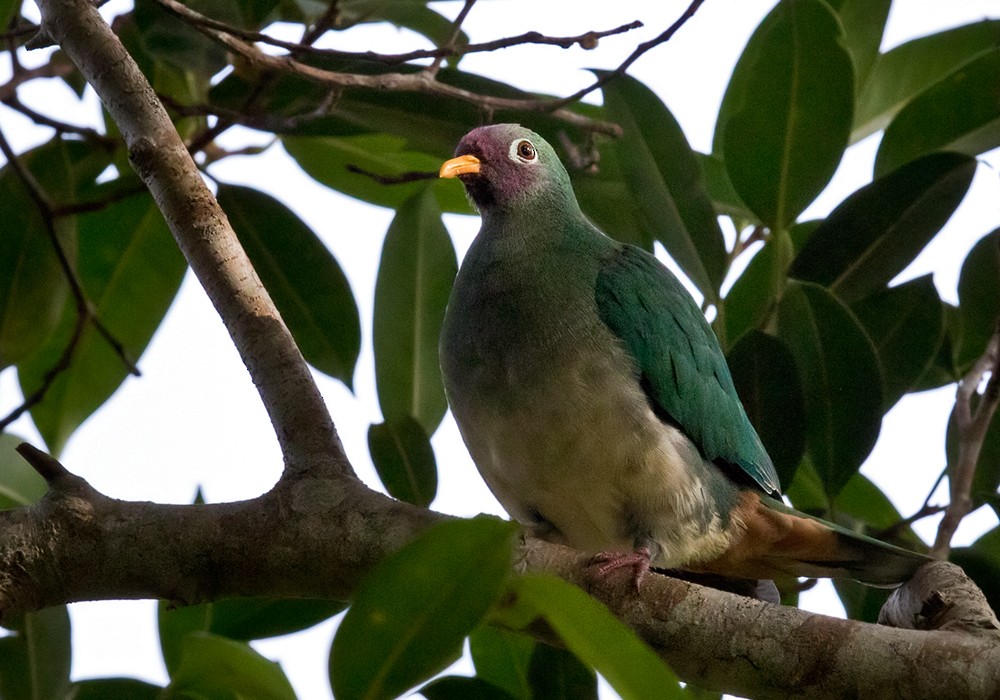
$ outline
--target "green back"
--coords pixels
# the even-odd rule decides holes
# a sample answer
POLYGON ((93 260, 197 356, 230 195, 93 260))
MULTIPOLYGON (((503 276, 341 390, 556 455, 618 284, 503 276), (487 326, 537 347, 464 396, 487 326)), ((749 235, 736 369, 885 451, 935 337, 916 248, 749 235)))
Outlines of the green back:
POLYGON ((595 294, 599 315, 604 322, 622 341, 636 362, 642 384, 656 413, 682 430, 699 448, 706 459, 722 466, 732 465, 739 468, 767 493, 780 493, 780 485, 773 464, 748 418, 737 394, 718 341, 698 307, 676 278, 650 254, 633 246, 622 246, 604 260, 598 275, 595 294))

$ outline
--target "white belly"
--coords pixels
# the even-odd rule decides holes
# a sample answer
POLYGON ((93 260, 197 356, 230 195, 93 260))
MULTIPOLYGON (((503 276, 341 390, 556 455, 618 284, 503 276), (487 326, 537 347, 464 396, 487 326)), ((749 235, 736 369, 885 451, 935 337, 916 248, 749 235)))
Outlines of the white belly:
POLYGON ((653 544, 655 566, 670 567, 712 558, 727 549, 729 540, 703 477, 708 466, 686 436, 654 415, 636 380, 628 374, 622 356, 603 359, 604 366, 563 366, 558 376, 503 412, 482 401, 473 410, 481 415, 457 415, 475 463, 495 495, 513 517, 536 530, 536 534, 587 551, 629 551, 644 539, 653 544))

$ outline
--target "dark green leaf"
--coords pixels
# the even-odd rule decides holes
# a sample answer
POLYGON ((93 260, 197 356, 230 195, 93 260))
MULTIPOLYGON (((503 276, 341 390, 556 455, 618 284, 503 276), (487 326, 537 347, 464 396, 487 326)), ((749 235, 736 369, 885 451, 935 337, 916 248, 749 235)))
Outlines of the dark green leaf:
POLYGON ((839 579, 832 582, 844 606, 848 619, 857 620, 872 623, 877 622, 880 611, 892 591, 887 589, 874 588, 849 579, 839 579))
MULTIPOLYGON (((377 2, 376 11, 379 17, 388 21, 397 26, 409 29, 422 35, 439 47, 451 42, 454 31, 454 25, 452 21, 431 9, 424 2, 377 2)), ((458 45, 468 44, 468 38, 464 31, 459 31, 454 43, 458 45)))
POLYGON ((595 174, 573 173, 573 186, 582 210, 588 218, 604 232, 615 239, 653 252, 654 237, 651 231, 647 230, 634 207, 633 199, 625 183, 621 181, 616 162, 613 158, 617 143, 610 142, 601 145, 602 163, 600 170, 595 174))
MULTIPOLYGON (((98 316, 134 363, 140 357, 176 295, 186 269, 186 263, 152 198, 145 193, 116 202, 102 210, 80 216, 78 274, 83 287, 98 316)), ((31 409, 31 415, 52 454, 58 454, 72 433, 118 389, 128 375, 127 367, 105 338, 89 323, 84 329, 69 369, 59 374, 42 401, 31 409)), ((19 377, 23 391, 28 395, 40 386, 46 373, 53 367, 72 337, 76 321, 76 309, 72 303, 67 303, 58 329, 37 354, 19 366, 19 377)))
POLYGON ((181 641, 191 632, 206 632, 238 641, 261 639, 289 634, 309 628, 337 614, 347 607, 346 603, 322 599, 280 599, 260 597, 223 599, 204 604, 172 608, 161 600, 158 610, 159 635, 165 664, 171 672, 180 662, 181 641))
POLYGON ((764 245, 753 257, 742 274, 735 282, 725 298, 720 319, 724 323, 725 333, 720 335, 730 347, 750 330, 762 328, 773 312, 786 283, 786 271, 794 254, 789 236, 781 231, 773 233, 764 245))
POLYGON ((506 691, 513 697, 528 700, 532 698, 531 688, 528 677, 528 669, 537 643, 531 637, 521 633, 502 629, 487 624, 476 629, 469 636, 470 653, 475 667, 477 676, 506 691))
POLYGON ((878 56, 886 23, 891 5, 891 0, 827 0, 837 13, 844 27, 846 44, 852 56, 855 68, 856 88, 859 92, 878 56))
POLYGON ((415 417, 430 436, 434 432, 447 410, 438 357, 438 340, 446 306, 457 270, 457 260, 450 238, 441 220, 441 215, 429 191, 425 188, 401 206, 388 230, 383 247, 375 291, 373 337, 377 391, 383 416, 389 421, 407 416, 415 417))
MULTIPOLYGON (((0 172, 0 221, 4 221, 4 232, 0 239, 0 369, 21 362, 37 351, 58 325, 67 294, 68 286, 39 209, 15 172, 7 165, 0 172)), ((70 143, 58 138, 18 157, 50 198, 58 202, 69 202, 75 192, 71 163, 70 143)), ((60 218, 54 224, 58 238, 70 261, 74 260, 76 247, 76 231, 75 218, 60 218)))
POLYGON ((683 693, 675 676, 653 652, 603 606, 580 589, 558 579, 539 576, 526 576, 517 580, 511 585, 516 597, 508 622, 512 624, 525 623, 535 616, 541 616, 560 637, 570 651, 585 663, 598 671, 622 698, 683 698, 683 693))
POLYGON ((0 437, 0 510, 4 510, 29 505, 41 499, 47 491, 46 481, 14 450, 24 440, 12 434, 2 433, 0 437))
POLYGON ((761 222, 739 197, 732 185, 724 163, 720 157, 696 152, 696 156, 700 161, 705 180, 705 186, 716 211, 720 214, 730 216, 735 220, 755 225, 761 222))
MULTIPOLYGON (((145 49, 159 61, 164 61, 180 72, 196 75, 207 84, 207 79, 228 65, 225 47, 199 32, 196 28, 176 17, 155 2, 140 2, 135 4, 133 15, 145 49)), ((186 4, 194 10, 230 24, 238 24, 240 19, 232 3, 212 1, 189 0, 186 4), (220 14, 220 10, 231 10, 231 12, 220 14)))
POLYGON ((859 189, 840 204, 811 235, 793 262, 789 274, 794 277, 828 286, 837 296, 848 303, 852 303, 884 287, 913 260, 947 221, 965 196, 976 168, 975 160, 967 156, 951 153, 939 153, 926 156, 859 189))
POLYGON ((121 677, 123 678, 104 678, 83 680, 73 684, 69 697, 73 700, 159 700, 164 688, 137 679, 121 677))
POLYGON ((716 151, 721 127, 723 157, 732 184, 744 202, 772 229, 785 229, 829 182, 847 145, 852 116, 854 88, 852 60, 844 46, 841 24, 822 0, 782 0, 758 27, 738 63, 725 96, 717 127, 716 151))
POLYGON ((25 614, 4 624, 14 633, 0 639, 0 696, 5 700, 17 700, 60 699, 66 697, 70 687, 71 643, 70 621, 67 608, 63 605, 25 614))
POLYGON ((585 665, 569 651, 544 644, 538 644, 530 660, 529 673, 529 680, 533 698, 542 698, 554 700, 597 700, 598 694, 597 677, 593 670, 585 665))
POLYGON ((0 0, 0 27, 8 28, 12 20, 18 16, 20 8, 22 4, 22 0, 0 0))
POLYGON ((423 182, 388 185, 379 183, 370 175, 350 171, 347 166, 359 168, 367 173, 390 177, 412 172, 425 172, 431 181, 430 187, 441 210, 450 212, 473 213, 463 189, 458 183, 436 179, 442 158, 409 149, 404 139, 387 134, 336 137, 283 137, 282 143, 286 150, 311 177, 332 188, 367 202, 394 208, 400 207, 405 201, 419 194, 428 184, 423 182))
POLYGON ((512 696, 502 689, 478 677, 474 678, 457 676, 447 676, 438 679, 422 687, 418 692, 429 700, 514 700, 512 696))
POLYGON ((915 382, 912 391, 923 391, 940 387, 957 381, 961 375, 956 366, 956 354, 961 338, 961 324, 960 309, 942 300, 941 305, 943 328, 942 338, 938 350, 927 369, 915 382))
POLYGON ((983 354, 1000 318, 1000 227, 978 241, 968 255, 962 266, 958 287, 961 324, 961 340, 957 355, 958 368, 963 372, 979 357, 983 354))
POLYGON ((384 423, 371 425, 368 431, 368 444, 371 457, 379 477, 389 494, 396 498, 423 507, 428 507, 436 495, 437 481, 437 469, 433 450, 424 428, 411 416, 400 416, 384 423))
POLYGON ((795 359, 804 393, 807 423, 807 450, 828 494, 834 497, 859 468, 873 446, 880 430, 882 414, 882 378, 874 347, 854 315, 827 290, 815 284, 791 282, 778 307, 778 334, 791 351, 795 359))
MULTIPOLYGON (((616 146, 619 167, 636 209, 645 226, 662 242, 671 256, 708 299, 716 301, 726 268, 727 258, 720 227, 706 189, 700 164, 676 120, 663 102, 647 87, 637 80, 626 75, 603 86, 604 102, 608 117, 623 128, 623 136, 616 146)), ((603 71, 594 71, 600 77, 608 74, 603 71)))
POLYGON ((195 698, 207 700, 224 700, 242 698, 253 698, 257 700, 296 700, 296 695, 279 664, 262 656, 247 644, 197 631, 184 637, 180 646, 180 662, 171 674, 171 682, 164 694, 164 698, 195 698))
POLYGON ((968 62, 916 97, 904 107, 886 129, 878 150, 875 166, 875 176, 889 172, 928 153, 939 151, 955 151, 975 156, 1000 145, 1000 66, 1000 47, 982 54, 968 62))
POLYGON ((472 520, 447 521, 436 526, 380 563, 364 580, 337 631, 331 652, 330 674, 335 696, 340 700, 393 698, 433 675, 458 658, 464 637, 474 628, 500 595, 510 566, 515 525, 489 517, 479 517, 472 520))
POLYGON ((280 201, 251 188, 224 185, 219 187, 217 199, 225 210, 240 241, 307 361, 321 371, 343 381, 350 389, 361 343, 358 311, 348 280, 334 257, 310 228, 280 201))
POLYGON ((912 40, 893 49, 877 59, 860 93, 851 140, 856 141, 887 126, 894 115, 914 97, 978 54, 994 47, 1000 42, 1000 20, 985 20, 912 40))
POLYGON ((1000 527, 996 527, 982 535, 970 547, 953 548, 949 557, 950 561, 961 566, 965 572, 979 587, 986 596, 987 601, 994 610, 1000 609, 1000 527))
POLYGON ((794 359, 785 345, 778 339, 758 331, 750 331, 734 346, 727 359, 737 391, 751 421, 774 463, 780 483, 787 485, 791 482, 805 449, 806 431, 806 416, 803 395, 794 359))
MULTIPOLYGON (((862 474, 858 473, 851 477, 836 499, 834 510, 841 519, 840 524, 864 534, 885 540, 882 531, 892 528, 896 529, 903 517, 882 490, 862 474)), ((916 550, 927 549, 910 527, 901 528, 891 541, 900 546, 916 550)))
POLYGON ((862 300, 852 308, 874 344, 879 358, 884 380, 884 410, 888 411, 904 394, 912 389, 934 360, 943 338, 944 325, 942 304, 930 274, 920 278, 876 292, 862 300))

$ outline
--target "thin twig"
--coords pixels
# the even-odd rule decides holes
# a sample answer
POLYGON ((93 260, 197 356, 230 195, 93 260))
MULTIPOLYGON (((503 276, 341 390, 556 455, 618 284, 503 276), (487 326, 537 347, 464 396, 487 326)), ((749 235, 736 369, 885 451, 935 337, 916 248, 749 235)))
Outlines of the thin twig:
POLYGON ((27 443, 21 443, 15 449, 36 471, 40 475, 50 484, 58 478, 70 475, 70 472, 55 458, 27 443))
POLYGON ((584 88, 569 96, 548 103, 548 109, 556 110, 576 102, 616 78, 621 77, 636 60, 653 48, 669 41, 684 24, 693 17, 705 0, 694 0, 674 23, 658 36, 637 46, 635 50, 613 71, 604 75, 589 86, 584 88))
POLYGON ((972 509, 974 505, 971 492, 979 457, 987 431, 1000 400, 1000 325, 994 331, 983 354, 959 383, 952 415, 958 436, 958 453, 955 462, 949 465, 949 480, 950 502, 941 521, 931 555, 939 559, 947 559, 950 549, 951 540, 961 521, 972 509), (989 379, 976 408, 972 410, 972 397, 977 393, 979 385, 988 373, 989 379))
MULTIPOLYGON (((458 40, 461 35, 461 27, 475 3, 477 0, 465 0, 464 4, 453 24, 451 33, 448 39, 441 48, 454 53, 458 40)), ((445 54, 439 54, 425 70, 428 75, 432 77, 436 76, 440 68, 445 57, 445 54)))
POLYGON ((908 527, 921 519, 935 515, 945 510, 946 506, 934 505, 925 502, 915 513, 879 531, 875 535, 876 538, 882 540, 891 540, 908 527))
POLYGON ((350 172, 366 176, 381 185, 394 185, 438 178, 438 172, 420 171, 409 171, 395 175, 383 175, 369 171, 361 167, 354 164, 347 164, 346 169, 350 172))
POLYGON ((15 93, 7 97, 0 98, 0 102, 30 119, 37 124, 50 127, 58 133, 71 133, 99 143, 107 147, 115 145, 115 140, 91 128, 74 125, 54 119, 34 110, 21 102, 15 93))
POLYGON ((90 321, 96 330, 105 340, 119 358, 130 374, 140 377, 140 372, 130 358, 122 343, 114 336, 97 315, 89 300, 61 242, 55 227, 55 206, 43 189, 23 164, 14 152, 2 131, 0 131, 0 150, 6 159, 9 166, 24 186, 29 197, 35 204, 42 218, 45 230, 64 276, 70 287, 78 316, 90 321))
POLYGON ((15 96, 17 88, 24 83, 39 78, 65 77, 73 72, 74 68, 70 63, 59 63, 51 62, 32 68, 23 68, 13 75, 9 81, 0 86, 0 101, 5 101, 15 96))
POLYGON ((504 98, 476 93, 434 80, 423 72, 415 73, 358 74, 324 70, 298 61, 290 56, 270 56, 255 46, 225 31, 206 26, 200 15, 176 0, 155 0, 161 5, 188 22, 193 22, 199 31, 245 59, 260 70, 295 74, 305 79, 331 88, 356 87, 401 92, 415 92, 451 98, 475 105, 485 110, 523 110, 545 112, 566 123, 582 129, 617 136, 621 130, 616 124, 592 119, 563 108, 567 100, 543 100, 536 98, 504 98))

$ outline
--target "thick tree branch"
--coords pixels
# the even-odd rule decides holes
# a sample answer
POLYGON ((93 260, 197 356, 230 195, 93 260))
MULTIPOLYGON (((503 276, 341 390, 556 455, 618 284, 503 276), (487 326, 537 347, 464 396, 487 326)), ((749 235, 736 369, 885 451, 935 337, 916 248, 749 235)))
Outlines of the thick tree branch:
MULTIPOLYGON (((828 617, 795 608, 771 604, 657 575, 647 576, 639 594, 635 594, 630 573, 600 582, 587 574, 586 565, 591 557, 567 548, 531 540, 521 549, 521 569, 553 573, 586 589, 652 646, 682 678, 703 688, 752 697, 817 698, 871 697, 922 698, 939 697, 990 698, 1000 695, 1000 638, 995 628, 957 631, 951 614, 936 618, 931 632, 902 629, 828 617)), ((934 588, 945 580, 964 589, 964 574, 951 564, 936 562, 925 566, 917 578, 935 582, 925 593, 953 599, 952 588, 934 588), (937 566, 946 572, 939 578, 937 566)), ((904 609, 925 607, 919 593, 911 597, 904 609)), ((994 618, 983 600, 977 614, 979 619, 994 618)), ((966 617, 972 616, 968 608, 962 608, 966 617)))
POLYGON ((131 162, 155 199, 179 245, 222 318, 256 386, 276 432, 288 470, 321 469, 353 476, 324 402, 295 343, 245 255, 225 215, 213 197, 163 107, 136 64, 94 6, 86 0, 42 0, 38 4, 43 16, 42 30, 61 46, 94 88, 119 127, 128 148, 131 162))

